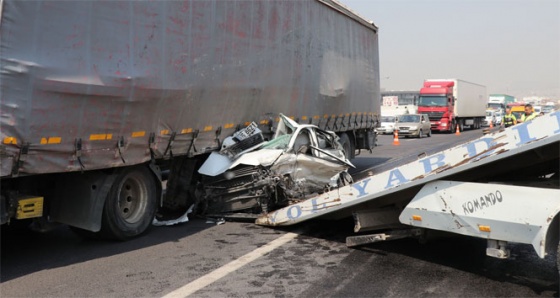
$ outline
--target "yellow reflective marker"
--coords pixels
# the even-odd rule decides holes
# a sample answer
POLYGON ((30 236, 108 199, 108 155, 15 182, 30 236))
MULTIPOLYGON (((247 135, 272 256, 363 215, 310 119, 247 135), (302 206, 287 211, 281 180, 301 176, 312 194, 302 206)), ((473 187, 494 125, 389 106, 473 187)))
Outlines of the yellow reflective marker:
POLYGON ((227 123, 229 124, 225 124, 224 127, 225 129, 229 129, 234 127, 234 123, 227 123))
POLYGON ((309 118, 306 116, 302 116, 301 118, 302 120, 306 120, 309 118))
POLYGON ((17 138, 13 137, 6 137, 3 139, 3 143, 9 145, 9 144, 13 145, 17 145, 17 138))
POLYGON ((169 130, 161 130, 160 133, 160 135, 165 135, 169 134, 169 130))
POLYGON ((210 131, 214 128, 211 126, 205 126, 204 129, 204 131, 210 131))
POLYGON ((25 219, 30 218, 41 217, 43 213, 43 201, 44 201, 43 197, 29 197, 18 200, 18 203, 16 213, 16 219, 25 219))
POLYGON ((418 215, 413 215, 412 218, 413 220, 418 221, 422 221, 422 217, 418 215))
POLYGON ((192 132, 193 131, 192 128, 185 128, 187 129, 182 129, 181 132, 181 134, 187 134, 192 132))
POLYGON ((479 230, 483 232, 491 232, 490 226, 480 225, 479 226, 479 230))
POLYGON ((145 131, 135 131, 137 132, 132 132, 131 136, 132 138, 143 137, 145 136, 145 131))
POLYGON ((252 123, 248 122, 243 123, 246 125, 244 126, 248 126, 252 123))
POLYGON ((40 144, 44 145, 45 144, 60 144, 61 142, 61 137, 49 137, 48 139, 46 138, 41 138, 40 144))
POLYGON ((111 140, 112 138, 112 134, 91 134, 89 140, 93 141, 104 140, 111 140))
POLYGON ((329 118, 329 115, 326 114, 322 117, 326 119, 329 118))
POLYGON ((268 124, 268 120, 261 120, 260 123, 261 124, 265 125, 268 124))
POLYGON ((321 117, 319 115, 315 115, 314 117, 313 115, 313 119, 317 120, 318 119, 321 117))

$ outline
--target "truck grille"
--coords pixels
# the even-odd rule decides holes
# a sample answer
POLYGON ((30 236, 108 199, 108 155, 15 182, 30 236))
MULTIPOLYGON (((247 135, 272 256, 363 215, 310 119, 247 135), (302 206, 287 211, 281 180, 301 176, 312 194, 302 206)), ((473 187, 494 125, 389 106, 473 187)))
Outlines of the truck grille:
POLYGON ((429 119, 429 120, 434 121, 438 121, 442 118, 444 113, 442 112, 427 112, 426 114, 428 115, 429 119))

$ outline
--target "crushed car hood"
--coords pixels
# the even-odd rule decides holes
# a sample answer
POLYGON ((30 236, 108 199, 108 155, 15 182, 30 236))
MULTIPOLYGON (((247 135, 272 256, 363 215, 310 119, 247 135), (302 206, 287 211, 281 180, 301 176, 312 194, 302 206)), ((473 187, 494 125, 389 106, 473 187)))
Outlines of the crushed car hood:
POLYGON ((257 165, 267 166, 271 165, 283 152, 283 150, 277 149, 263 149, 246 153, 234 160, 217 152, 212 152, 206 161, 199 170, 199 173, 208 176, 216 176, 226 172, 228 169, 233 168, 239 165, 246 165, 259 166, 257 165))

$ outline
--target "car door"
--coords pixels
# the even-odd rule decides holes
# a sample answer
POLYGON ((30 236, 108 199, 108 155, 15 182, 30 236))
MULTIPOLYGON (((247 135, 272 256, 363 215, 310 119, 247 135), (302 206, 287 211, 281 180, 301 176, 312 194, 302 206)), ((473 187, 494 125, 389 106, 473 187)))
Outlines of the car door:
POLYGON ((431 127, 431 123, 430 122, 427 114, 422 114, 422 122, 421 120, 422 128, 423 132, 427 133, 429 132, 431 127))
POLYGON ((307 194, 314 192, 323 190, 328 185, 333 185, 336 181, 337 175, 348 169, 348 165, 333 158, 327 155, 332 154, 336 157, 338 156, 336 150, 331 151, 327 148, 323 149, 319 148, 323 143, 319 144, 315 130, 310 128, 304 128, 296 131, 294 137, 294 141, 291 141, 292 149, 288 149, 275 163, 271 170, 283 176, 288 176, 307 194))

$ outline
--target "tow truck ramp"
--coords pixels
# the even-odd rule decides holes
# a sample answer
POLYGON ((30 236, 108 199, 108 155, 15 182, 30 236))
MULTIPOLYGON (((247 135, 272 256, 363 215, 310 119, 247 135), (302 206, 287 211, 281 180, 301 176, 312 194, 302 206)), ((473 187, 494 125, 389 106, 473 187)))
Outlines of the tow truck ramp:
POLYGON ((531 121, 500 130, 446 150, 428 155, 422 155, 416 160, 376 174, 373 169, 367 177, 357 180, 352 184, 339 188, 260 216, 255 222, 260 225, 271 226, 285 226, 299 223, 316 218, 340 218, 353 215, 356 223, 355 232, 390 229, 395 232, 349 237, 347 244, 351 246, 408 236, 418 236, 419 230, 433 229, 488 239, 487 255, 502 258, 509 256, 506 247, 507 241, 532 244, 541 259, 558 245, 558 215, 560 211, 559 159, 560 155, 560 111, 536 118, 531 121))

